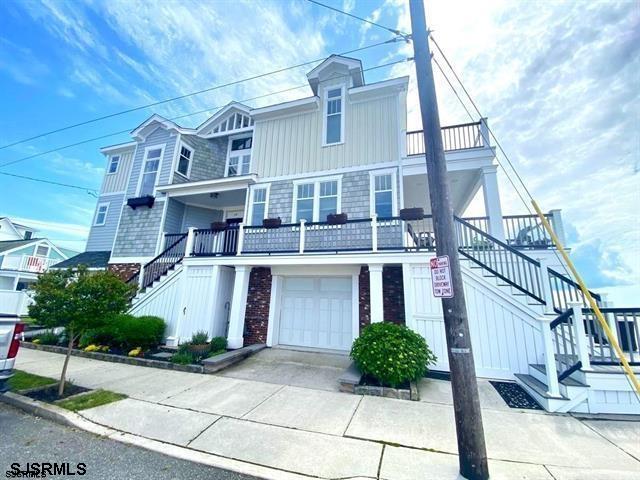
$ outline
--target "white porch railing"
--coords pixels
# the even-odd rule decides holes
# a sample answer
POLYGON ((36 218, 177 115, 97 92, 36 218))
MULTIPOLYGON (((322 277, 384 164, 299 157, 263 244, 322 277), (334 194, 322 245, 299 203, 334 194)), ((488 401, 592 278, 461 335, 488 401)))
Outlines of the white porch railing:
POLYGON ((55 264, 60 262, 60 260, 30 255, 7 255, 0 266, 2 269, 13 270, 36 273, 42 273, 55 264))
POLYGON ((26 291, 0 290, 0 313, 4 314, 24 316, 28 315, 28 306, 35 302, 33 300, 26 291))

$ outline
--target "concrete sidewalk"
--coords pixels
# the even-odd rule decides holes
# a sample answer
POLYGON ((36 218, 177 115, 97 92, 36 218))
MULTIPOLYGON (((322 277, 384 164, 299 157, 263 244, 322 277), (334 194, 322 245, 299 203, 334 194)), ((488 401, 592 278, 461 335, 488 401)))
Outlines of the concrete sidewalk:
MULTIPOLYGON (((141 446, 147 438, 167 444, 166 453, 183 446, 193 452, 194 457, 233 461, 236 470, 255 475, 259 465, 262 475, 269 478, 340 478, 353 477, 399 480, 457 478, 457 452, 452 408, 447 383, 428 379, 422 388, 431 393, 420 402, 361 396, 222 376, 185 373, 103 362, 73 356, 69 368, 69 379, 81 386, 107 389, 129 395, 126 400, 80 412, 87 420, 140 437, 141 446)), ((495 391, 482 392, 483 416, 492 479, 634 479, 640 476, 640 423, 619 421, 580 420, 570 416, 508 409, 495 398, 495 391)), ((17 368, 40 375, 58 376, 63 360, 62 355, 24 349, 19 352, 17 368)))

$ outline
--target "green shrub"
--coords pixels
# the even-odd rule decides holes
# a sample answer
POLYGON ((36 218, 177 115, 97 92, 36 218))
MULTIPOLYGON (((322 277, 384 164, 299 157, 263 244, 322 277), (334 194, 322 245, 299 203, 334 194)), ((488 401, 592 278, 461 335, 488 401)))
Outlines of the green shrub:
POLYGON ((208 343, 208 332, 204 331, 198 331, 193 334, 191 339, 190 342, 192 345, 203 345, 207 343, 208 343))
POLYGON ((50 330, 36 337, 39 341, 40 344, 45 345, 58 345, 60 339, 60 335, 55 333, 53 330, 50 330))
POLYGON ((227 345, 227 339, 224 337, 214 337, 211 341, 211 352, 217 353, 218 352, 222 352, 226 351, 227 345))
POLYGON ((424 338, 406 327, 390 323, 374 323, 365 328, 359 338, 354 341, 351 351, 351 355, 360 371, 364 374, 372 376, 384 385, 396 387, 410 380, 416 380, 424 375, 429 365, 435 363, 436 357, 429 349, 424 338))
POLYGON ((144 350, 148 350, 157 347, 162 340, 166 324, 161 318, 153 316, 145 316, 137 317, 127 314, 122 314, 114 317, 109 320, 105 329, 110 334, 113 336, 113 346, 117 346, 123 350, 128 351, 135 348, 140 347, 144 350))
POLYGON ((184 365, 196 363, 196 358, 195 360, 194 355, 187 351, 178 351, 178 353, 174 354, 170 359, 171 362, 177 364, 184 365))
POLYGON ((114 333, 113 328, 108 325, 103 327, 94 329, 87 330, 80 338, 78 345, 80 348, 84 348, 89 345, 107 345, 112 346, 115 344, 114 333))

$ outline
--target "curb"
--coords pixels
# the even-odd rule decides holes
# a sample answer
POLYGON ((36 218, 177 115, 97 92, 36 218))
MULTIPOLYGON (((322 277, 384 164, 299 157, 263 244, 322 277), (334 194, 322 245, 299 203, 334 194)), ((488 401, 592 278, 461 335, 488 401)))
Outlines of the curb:
POLYGON ((100 425, 88 420, 81 415, 51 404, 47 404, 12 392, 6 392, 0 395, 0 401, 23 411, 68 427, 75 428, 122 443, 158 453, 174 458, 268 480, 301 480, 318 479, 318 477, 295 473, 225 457, 151 439, 100 425))

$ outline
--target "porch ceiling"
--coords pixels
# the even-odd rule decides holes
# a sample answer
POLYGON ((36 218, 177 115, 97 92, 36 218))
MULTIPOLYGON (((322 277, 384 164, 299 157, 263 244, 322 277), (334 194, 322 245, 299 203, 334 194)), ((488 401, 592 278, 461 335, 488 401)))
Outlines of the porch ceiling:
POLYGON ((245 204, 246 189, 240 189, 220 192, 202 193, 181 196, 175 199, 185 204, 215 209, 219 209, 227 207, 242 206, 245 204))
MULTIPOLYGON (((474 197, 479 185, 478 181, 480 174, 479 168, 472 170, 464 170, 448 172, 449 186, 454 213, 458 214, 462 214, 468 204, 474 197)), ((404 203, 405 207, 422 207, 426 213, 431 213, 431 208, 429 202, 429 188, 426 174, 404 176, 404 203)))

